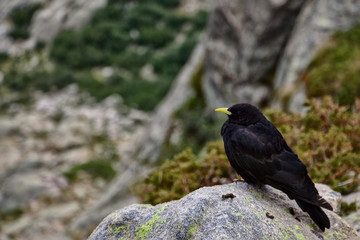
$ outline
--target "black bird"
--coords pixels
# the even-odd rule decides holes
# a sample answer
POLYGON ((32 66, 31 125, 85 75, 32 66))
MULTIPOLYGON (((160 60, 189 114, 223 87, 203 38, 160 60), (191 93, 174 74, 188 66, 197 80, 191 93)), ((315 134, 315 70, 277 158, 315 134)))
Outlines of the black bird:
POLYGON ((308 213, 313 220, 323 232, 326 228, 330 228, 330 222, 328 217, 320 207, 333 210, 330 204, 320 196, 314 184, 308 175, 306 167, 285 141, 280 133, 271 122, 266 119, 259 109, 249 104, 244 103, 234 105, 229 108, 219 108, 214 110, 228 115, 228 119, 222 126, 221 133, 224 143, 225 151, 231 165, 236 171, 247 183, 260 185, 267 184, 282 191, 287 194, 290 199, 294 199, 302 210, 308 213))

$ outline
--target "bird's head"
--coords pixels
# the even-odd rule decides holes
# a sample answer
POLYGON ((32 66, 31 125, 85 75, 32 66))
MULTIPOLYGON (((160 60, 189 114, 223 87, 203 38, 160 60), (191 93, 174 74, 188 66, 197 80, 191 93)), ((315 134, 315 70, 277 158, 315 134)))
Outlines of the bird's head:
POLYGON ((227 114, 229 118, 229 121, 236 124, 244 125, 248 125, 253 124, 264 118, 264 117, 260 110, 256 107, 250 104, 244 103, 240 103, 242 104, 236 104, 228 108, 218 108, 214 110, 220 112, 227 114))

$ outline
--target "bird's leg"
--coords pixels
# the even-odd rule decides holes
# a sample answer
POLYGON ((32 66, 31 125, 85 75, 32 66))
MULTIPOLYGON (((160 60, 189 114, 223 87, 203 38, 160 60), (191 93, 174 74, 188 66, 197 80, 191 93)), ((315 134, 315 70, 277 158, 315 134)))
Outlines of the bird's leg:
POLYGON ((237 178, 233 179, 233 182, 237 183, 240 182, 245 182, 245 180, 240 176, 239 175, 239 179, 235 179, 237 178))

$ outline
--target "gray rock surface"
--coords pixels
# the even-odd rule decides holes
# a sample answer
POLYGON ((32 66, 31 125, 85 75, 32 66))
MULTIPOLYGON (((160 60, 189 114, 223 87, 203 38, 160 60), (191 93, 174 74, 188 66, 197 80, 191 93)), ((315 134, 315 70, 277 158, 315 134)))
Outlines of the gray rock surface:
POLYGON ((358 211, 352 213, 349 215, 345 217, 344 216, 344 220, 348 223, 356 230, 359 235, 360 235, 360 210, 356 210, 358 211))
POLYGON ((359 209, 360 207, 360 192, 356 192, 349 194, 345 196, 343 196, 342 201, 343 202, 349 204, 354 203, 354 201, 359 209))
POLYGON ((274 101, 274 106, 280 107, 287 107, 291 110, 303 112, 303 104, 306 99, 306 91, 299 91, 303 85, 301 79, 303 72, 321 47, 328 41, 330 36, 335 32, 341 30, 345 30, 353 26, 360 21, 360 1, 345 0, 340 2, 338 1, 316 0, 318 1, 307 1, 298 17, 290 38, 285 48, 276 71, 274 87, 279 97, 274 101), (292 96, 289 101, 283 100, 292 96), (288 101, 288 106, 283 104, 288 101), (293 93, 298 93, 302 96, 293 93))
MULTIPOLYGON (((154 206, 148 205, 132 205, 112 213, 101 222, 88 239, 92 240, 111 239, 239 239, 360 239, 359 235, 344 221, 335 213, 325 210, 331 222, 331 228, 323 232, 317 228, 308 215, 300 210, 295 201, 289 200, 287 196, 281 192, 268 186, 260 188, 243 183, 232 184, 201 188, 178 200, 165 203, 154 206), (233 193, 234 198, 223 198, 223 194, 233 193), (290 213, 289 208, 294 208, 294 216, 290 213)), ((320 187, 320 193, 325 197, 332 193, 323 193, 320 187)), ((333 193, 336 198, 340 198, 339 194, 333 193)), ((329 203, 334 204, 330 198, 329 203)))
POLYGON ((269 98, 270 91, 269 84, 264 83, 264 78, 275 65, 287 39, 291 32, 298 13, 306 0, 278 0, 274 1, 268 0, 255 1, 251 0, 237 1, 225 0, 227 1, 217 1, 214 11, 212 11, 209 24, 208 35, 208 39, 206 47, 206 74, 203 86, 207 102, 211 106, 224 106, 240 102, 248 102, 257 105, 261 104, 265 100, 269 98))
MULTIPOLYGON (((113 164, 119 171, 127 171, 129 163, 122 161, 121 155, 128 147, 135 130, 146 123, 149 119, 148 114, 141 111, 129 108, 123 105, 120 96, 111 96, 101 102, 97 103, 87 94, 78 89, 74 84, 56 93, 42 94, 38 93, 34 94, 34 102, 26 107, 14 104, 7 113, 0 116, 0 211, 2 217, 18 211, 24 213, 17 218, 1 222, 0 239, 72 239, 69 230, 71 225, 71 220, 76 218, 99 199, 105 187, 109 183, 102 179, 93 179, 88 175, 79 173, 77 182, 70 182, 64 177, 64 173, 78 164, 85 163, 97 158, 106 161, 116 156, 117 165, 113 164)), ((116 207, 120 207, 138 201, 133 197, 116 207)), ((108 210, 103 216, 112 211, 108 210)), ((130 185, 129 181, 125 188, 130 185)))
POLYGON ((36 39, 44 42, 48 42, 52 40, 61 30, 78 29, 86 24, 92 15, 93 12, 106 4, 106 0, 51 0, 44 8, 37 12, 33 19, 31 29, 31 33, 32 37, 36 39))

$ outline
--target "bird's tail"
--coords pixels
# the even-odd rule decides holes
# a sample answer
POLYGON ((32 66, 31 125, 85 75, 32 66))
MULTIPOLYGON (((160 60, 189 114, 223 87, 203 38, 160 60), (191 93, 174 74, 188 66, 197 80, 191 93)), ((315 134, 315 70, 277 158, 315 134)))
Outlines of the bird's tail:
POLYGON ((330 223, 329 219, 325 213, 320 207, 298 199, 295 199, 297 203, 301 209, 309 214, 312 219, 318 226, 322 231, 325 231, 325 228, 330 228, 330 223))

